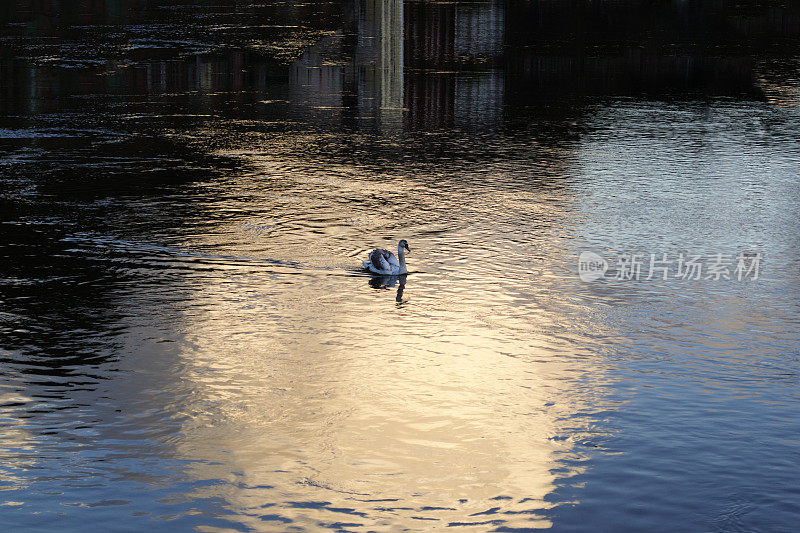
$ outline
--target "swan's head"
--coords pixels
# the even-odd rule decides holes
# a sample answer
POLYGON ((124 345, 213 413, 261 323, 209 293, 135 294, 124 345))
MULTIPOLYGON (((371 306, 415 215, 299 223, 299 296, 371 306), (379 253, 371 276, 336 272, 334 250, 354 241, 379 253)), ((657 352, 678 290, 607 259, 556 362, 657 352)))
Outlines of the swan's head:
POLYGON ((404 248, 405 250, 410 252, 410 249, 406 240, 404 239, 403 239, 399 241, 399 246, 400 248, 404 248))

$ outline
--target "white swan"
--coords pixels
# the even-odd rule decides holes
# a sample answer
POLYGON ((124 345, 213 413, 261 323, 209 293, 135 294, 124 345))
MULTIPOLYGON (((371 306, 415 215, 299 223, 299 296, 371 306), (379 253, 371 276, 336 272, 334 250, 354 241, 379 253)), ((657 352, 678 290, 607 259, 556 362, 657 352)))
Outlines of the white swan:
POLYGON ((405 260, 405 251, 410 251, 407 241, 404 239, 399 241, 398 246, 398 255, 396 258, 390 251, 383 249, 376 249, 370 252, 368 257, 369 261, 362 261, 364 268, 376 274, 389 275, 397 275, 406 274, 407 270, 405 260))

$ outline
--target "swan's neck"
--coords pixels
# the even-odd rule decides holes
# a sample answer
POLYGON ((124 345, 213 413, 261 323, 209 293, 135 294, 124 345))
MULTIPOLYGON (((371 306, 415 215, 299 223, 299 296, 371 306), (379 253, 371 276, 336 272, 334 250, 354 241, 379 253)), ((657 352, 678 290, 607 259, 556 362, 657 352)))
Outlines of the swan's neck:
POLYGON ((398 259, 402 267, 405 267, 405 250, 402 245, 398 245, 398 259))

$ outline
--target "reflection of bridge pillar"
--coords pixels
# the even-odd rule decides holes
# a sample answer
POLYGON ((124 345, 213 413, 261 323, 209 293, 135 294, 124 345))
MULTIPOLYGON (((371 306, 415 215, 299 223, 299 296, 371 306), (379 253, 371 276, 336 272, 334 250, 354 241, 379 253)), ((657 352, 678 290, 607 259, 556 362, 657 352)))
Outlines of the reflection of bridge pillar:
POLYGON ((381 129, 398 130, 402 127, 403 99, 403 0, 348 0, 345 4, 346 24, 344 29, 322 39, 307 49, 299 59, 293 63, 290 78, 290 93, 295 101, 302 101, 319 107, 342 108, 340 118, 352 118, 351 114, 356 110, 360 127, 368 124, 363 119, 374 118, 381 129))
POLYGON ((403 0, 382 1, 384 14, 382 18, 381 36, 381 54, 379 66, 382 72, 382 81, 381 90, 382 100, 381 104, 382 108, 402 108, 403 99, 402 95, 403 85, 403 0))
POLYGON ((400 127, 402 121, 403 91, 403 0, 355 0, 357 15, 357 42, 354 57, 357 74, 358 100, 359 110, 376 108, 382 126, 400 127))

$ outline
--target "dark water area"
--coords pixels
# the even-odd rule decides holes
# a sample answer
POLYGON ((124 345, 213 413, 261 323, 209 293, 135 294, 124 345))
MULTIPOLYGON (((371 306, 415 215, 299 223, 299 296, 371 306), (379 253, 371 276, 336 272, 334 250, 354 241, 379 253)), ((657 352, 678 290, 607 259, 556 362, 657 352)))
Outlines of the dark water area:
POLYGON ((0 519, 5 530, 212 531, 531 531, 792 531, 800 519, 800 251, 800 8, 793 2, 570 0, 460 2, 152 0, 11 0, 0 4, 0 519), (358 269, 372 247, 394 248, 401 237, 410 242, 408 277, 371 277, 358 269), (586 256, 610 267, 597 279, 586 278, 586 256), (693 256, 703 275, 686 275, 693 256), (638 272, 623 257, 642 260, 638 272))

